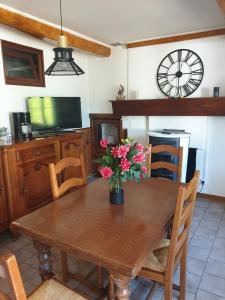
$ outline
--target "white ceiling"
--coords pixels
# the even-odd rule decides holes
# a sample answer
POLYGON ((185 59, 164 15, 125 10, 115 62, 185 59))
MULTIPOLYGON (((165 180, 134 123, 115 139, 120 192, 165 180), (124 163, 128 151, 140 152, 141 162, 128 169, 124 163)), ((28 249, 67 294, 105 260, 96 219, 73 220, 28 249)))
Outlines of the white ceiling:
MULTIPOLYGON (((118 0, 62 0, 63 14, 63 26, 81 34, 107 44, 118 42, 130 42, 139 40, 178 34, 197 31, 203 31, 217 28, 224 27, 225 23, 225 17, 218 5, 216 0, 118 0)), ((59 25, 59 0, 0 0, 0 4, 3 4, 23 12, 59 25)))

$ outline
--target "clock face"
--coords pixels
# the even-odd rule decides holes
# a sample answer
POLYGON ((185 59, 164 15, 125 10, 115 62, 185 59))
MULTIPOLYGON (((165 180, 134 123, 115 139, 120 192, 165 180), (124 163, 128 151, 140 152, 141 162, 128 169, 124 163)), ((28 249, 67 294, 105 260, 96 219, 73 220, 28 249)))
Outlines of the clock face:
POLYGON ((179 49, 172 52, 165 57, 160 64, 157 71, 157 82, 160 89, 166 96, 177 98, 182 97, 186 97, 193 93, 199 86, 202 80, 204 72, 204 69, 202 61, 196 53, 191 50, 185 49, 179 49))

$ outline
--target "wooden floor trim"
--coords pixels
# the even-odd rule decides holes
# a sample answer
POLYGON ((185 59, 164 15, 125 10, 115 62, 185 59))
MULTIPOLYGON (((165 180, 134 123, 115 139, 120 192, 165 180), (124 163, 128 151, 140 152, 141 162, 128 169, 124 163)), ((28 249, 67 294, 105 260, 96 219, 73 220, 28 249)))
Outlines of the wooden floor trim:
POLYGON ((203 198, 214 201, 219 201, 217 200, 221 201, 225 201, 225 197, 224 196, 212 195, 213 194, 198 193, 197 196, 203 198))
POLYGON ((212 37, 214 36, 225 35, 225 28, 219 28, 221 29, 216 29, 208 31, 204 31, 186 34, 179 35, 166 37, 154 39, 151 39, 137 42, 127 43, 127 48, 132 48, 146 46, 162 44, 190 40, 202 38, 212 37))

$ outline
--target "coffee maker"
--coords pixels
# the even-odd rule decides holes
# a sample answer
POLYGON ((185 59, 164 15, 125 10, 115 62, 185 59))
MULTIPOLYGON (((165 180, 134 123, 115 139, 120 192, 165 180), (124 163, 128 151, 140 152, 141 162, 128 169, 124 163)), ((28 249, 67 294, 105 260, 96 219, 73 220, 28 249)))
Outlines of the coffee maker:
POLYGON ((14 133, 15 139, 22 140, 28 140, 32 139, 31 123, 30 114, 29 112, 13 112, 12 114, 12 118, 14 133))

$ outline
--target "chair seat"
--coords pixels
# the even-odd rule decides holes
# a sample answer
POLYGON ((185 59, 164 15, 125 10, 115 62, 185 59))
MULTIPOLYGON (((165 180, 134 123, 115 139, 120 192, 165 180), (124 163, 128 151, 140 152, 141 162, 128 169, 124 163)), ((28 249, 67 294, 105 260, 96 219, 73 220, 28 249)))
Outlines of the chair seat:
POLYGON ((160 272, 164 272, 165 270, 167 259, 170 242, 170 240, 163 238, 162 240, 156 249, 152 252, 149 255, 144 263, 143 268, 145 268, 160 272))
POLYGON ((28 298, 30 300, 80 300, 84 300, 87 299, 77 294, 73 291, 59 282, 53 279, 51 279, 46 281, 31 294, 28 298))

